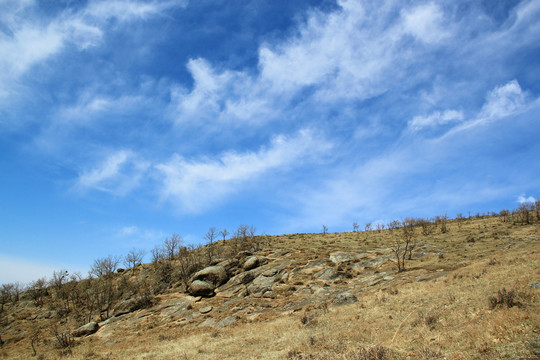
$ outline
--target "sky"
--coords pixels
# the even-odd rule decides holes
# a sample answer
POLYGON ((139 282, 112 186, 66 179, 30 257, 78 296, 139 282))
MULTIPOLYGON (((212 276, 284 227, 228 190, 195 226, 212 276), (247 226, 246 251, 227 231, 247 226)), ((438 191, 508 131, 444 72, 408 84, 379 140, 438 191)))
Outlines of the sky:
POLYGON ((186 244, 201 244, 209 227, 233 231, 242 224, 255 226, 258 233, 275 234, 320 232, 325 224, 330 232, 352 231, 352 223, 384 223, 407 217, 456 216, 511 209, 540 197, 540 0, 507 1, 289 0, 258 1, 202 0, 147 1, 139 0, 0 0, 0 283, 35 280, 61 269, 86 274, 93 260, 110 255, 121 256, 134 248, 150 250, 173 233, 181 234, 186 244))

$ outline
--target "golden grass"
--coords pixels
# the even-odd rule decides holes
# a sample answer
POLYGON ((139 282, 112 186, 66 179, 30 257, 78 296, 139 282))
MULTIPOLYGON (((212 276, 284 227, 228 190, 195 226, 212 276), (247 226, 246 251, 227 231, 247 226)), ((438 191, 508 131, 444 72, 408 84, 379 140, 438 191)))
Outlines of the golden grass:
MULTIPOLYGON (((530 284, 540 280, 539 233, 537 226, 512 226, 495 218, 467 221, 459 230, 455 222, 451 223, 449 233, 420 236, 421 251, 432 251, 431 255, 407 262, 407 271, 397 274, 391 261, 382 264, 376 271, 393 273, 394 278, 371 287, 365 287, 358 296, 358 303, 338 307, 310 306, 295 312, 281 313, 283 305, 289 301, 290 292, 268 303, 271 311, 252 320, 243 312, 239 313, 240 320, 225 329, 199 328, 192 323, 149 316, 135 326, 118 326, 114 332, 103 332, 77 341, 69 358, 81 359, 369 359, 368 351, 386 353, 384 359, 400 358, 421 359, 441 358, 448 359, 532 359, 540 348, 540 312, 539 289, 530 289, 530 284), (508 308, 503 305, 491 308, 489 298, 503 288, 515 291, 518 306, 508 308), (417 277, 425 274, 442 276, 418 282, 417 277)), ((364 233, 286 235, 274 237, 271 241, 272 247, 293 249, 293 267, 317 258, 325 258, 333 251, 365 252, 377 250, 382 255, 391 246, 393 237, 400 234, 396 231, 364 233)), ((26 359, 31 353, 29 341, 3 347, 0 354, 3 358, 26 359)), ((38 351, 42 359, 55 359, 61 355, 49 338, 48 344, 40 344, 38 351)), ((300 288, 310 285, 309 276, 294 278, 300 288)), ((351 281, 335 285, 345 290, 354 285, 355 277, 351 281)))

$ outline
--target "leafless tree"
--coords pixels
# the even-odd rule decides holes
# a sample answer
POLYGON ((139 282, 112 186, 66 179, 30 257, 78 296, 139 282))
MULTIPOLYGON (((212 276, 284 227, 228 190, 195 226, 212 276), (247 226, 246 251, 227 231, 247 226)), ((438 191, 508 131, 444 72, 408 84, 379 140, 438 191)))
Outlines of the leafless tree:
POLYGON ((394 245, 392 249, 396 257, 397 263, 398 273, 406 270, 405 266, 405 262, 408 257, 409 261, 412 257, 412 251, 416 245, 414 232, 414 228, 415 220, 410 218, 402 221, 402 237, 397 237, 395 240, 394 245))
POLYGON ((325 235, 326 235, 328 231, 328 227, 326 225, 322 225, 322 234, 325 235))
POLYGON ((96 259, 90 270, 90 274, 95 276, 99 278, 103 276, 106 277, 111 277, 113 273, 117 270, 121 258, 117 256, 113 256, 109 255, 108 257, 96 259))
POLYGON ((131 268, 133 272, 134 271, 135 267, 141 263, 143 259, 146 254, 146 250, 138 249, 132 248, 124 258, 123 263, 127 268, 131 268))
POLYGON ((162 261, 165 257, 164 253, 163 252, 163 248, 160 246, 156 245, 151 251, 152 258, 152 262, 154 266, 157 266, 160 261, 162 261))
POLYGON ((164 244, 163 243, 165 255, 168 258, 174 258, 178 253, 183 243, 183 239, 179 234, 175 233, 173 233, 170 238, 165 239, 164 244))
POLYGON ((220 235, 221 235, 224 241, 225 241, 227 237, 229 234, 228 230, 226 229, 222 229, 224 230, 220 231, 220 235))
POLYGON ((118 266, 120 262, 120 257, 109 256, 105 258, 96 259, 90 271, 90 275, 95 275, 97 278, 95 284, 96 288, 97 306, 98 309, 105 309, 105 318, 109 318, 111 307, 116 295, 113 278, 118 266))
POLYGON ((44 299, 47 294, 47 280, 44 278, 40 278, 31 283, 28 290, 33 301, 35 306, 42 306, 44 303, 44 299))
POLYGON ((353 222, 352 224, 353 228, 353 232, 358 232, 359 228, 359 224, 357 222, 353 222))
POLYGON ((387 224, 387 228, 392 232, 393 232, 393 230, 397 229, 401 226, 401 222, 397 220, 394 220, 387 224))
POLYGON ((4 312, 4 307, 11 299, 13 295, 13 286, 12 282, 7 284, 2 284, 1 288, 0 289, 0 312, 4 312))
POLYGON ((207 246, 206 251, 208 263, 211 263, 213 259, 214 255, 214 242, 217 237, 218 233, 217 229, 215 227, 211 227, 207 232, 204 237, 204 238, 207 242, 207 246))

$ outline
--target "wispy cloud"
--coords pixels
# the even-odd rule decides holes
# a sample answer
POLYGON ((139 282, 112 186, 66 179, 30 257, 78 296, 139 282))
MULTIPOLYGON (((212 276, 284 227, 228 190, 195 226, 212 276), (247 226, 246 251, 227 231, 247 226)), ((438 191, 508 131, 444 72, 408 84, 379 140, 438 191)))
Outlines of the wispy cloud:
POLYGON ((83 171, 79 176, 75 185, 75 189, 79 191, 85 191, 92 189, 110 193, 116 195, 123 196, 130 192, 139 185, 140 180, 144 175, 149 166, 149 163, 138 158, 132 151, 126 150, 118 150, 108 155, 97 165, 91 169, 83 171))
POLYGON ((16 6, 11 0, 0 3, 4 29, 0 36, 0 99, 13 95, 19 78, 33 66, 43 62, 59 52, 69 43, 75 44, 81 50, 100 44, 109 21, 113 19, 119 24, 124 24, 131 21, 146 19, 151 16, 162 14, 169 8, 179 6, 185 6, 188 1, 173 2, 169 1, 161 2, 131 1, 95 1, 89 2, 88 6, 76 12, 65 11, 47 21, 32 18, 37 3, 33 1, 27 1, 19 2, 16 6))
MULTIPOLYGON (((457 123, 442 135, 433 139, 417 138, 411 139, 380 154, 371 157, 366 161, 355 166, 337 166, 323 179, 307 188, 293 188, 290 205, 296 209, 297 216, 289 218, 291 231, 303 226, 309 229, 315 223, 323 223, 343 227, 357 218, 374 220, 384 216, 389 222, 393 216, 434 211, 426 209, 446 206, 463 210, 464 206, 500 198, 502 193, 509 194, 521 185, 492 184, 482 176, 484 169, 490 169, 490 161, 482 153, 475 162, 463 147, 470 149, 475 147, 468 139, 489 145, 489 137, 481 138, 480 134, 491 133, 496 134, 497 122, 485 119, 495 119, 510 126, 513 118, 523 112, 535 113, 538 108, 538 101, 525 101, 523 92, 517 82, 511 81, 488 92, 484 104, 475 116, 469 119, 457 111, 436 112, 426 117, 416 117, 407 124, 412 130, 420 130, 426 127, 457 123), (446 167, 453 169, 449 172, 446 167)), ((521 203, 535 201, 534 197, 522 195, 517 200, 521 203)))
POLYGON ((405 32, 409 33, 419 40, 428 43, 436 43, 446 39, 450 34, 450 32, 445 25, 444 20, 444 14, 436 3, 426 3, 411 9, 402 11, 403 24, 405 32))
POLYGON ((408 124, 409 128, 414 131, 417 131, 427 127, 434 127, 434 126, 447 124, 453 122, 458 122, 464 119, 463 113, 461 111, 453 110, 447 110, 443 112, 438 111, 431 114, 427 116, 415 116, 408 124))
POLYGON ((292 168, 298 167, 300 163, 304 164, 320 160, 332 146, 326 139, 309 130, 304 130, 293 136, 278 136, 272 139, 270 146, 261 148, 256 152, 226 152, 215 158, 209 158, 198 160, 190 160, 175 154, 170 161, 155 166, 162 173, 163 177, 162 197, 177 205, 182 211, 190 213, 198 213, 222 202, 224 198, 244 189, 263 176, 288 172, 292 168))
POLYGON ((527 198, 525 194, 521 195, 520 195, 517 200, 519 204, 535 203, 536 201, 536 199, 532 196, 528 196, 527 198))

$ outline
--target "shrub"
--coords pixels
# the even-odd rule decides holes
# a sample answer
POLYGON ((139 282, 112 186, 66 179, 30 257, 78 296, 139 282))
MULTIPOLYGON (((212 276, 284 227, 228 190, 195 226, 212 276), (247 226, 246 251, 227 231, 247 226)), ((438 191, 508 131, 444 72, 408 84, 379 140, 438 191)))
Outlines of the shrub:
POLYGON ((516 293, 512 290, 508 291, 504 288, 501 290, 499 290, 496 296, 491 296, 488 298, 490 306, 492 310, 498 307, 505 306, 509 308, 522 305, 516 299, 516 293))

